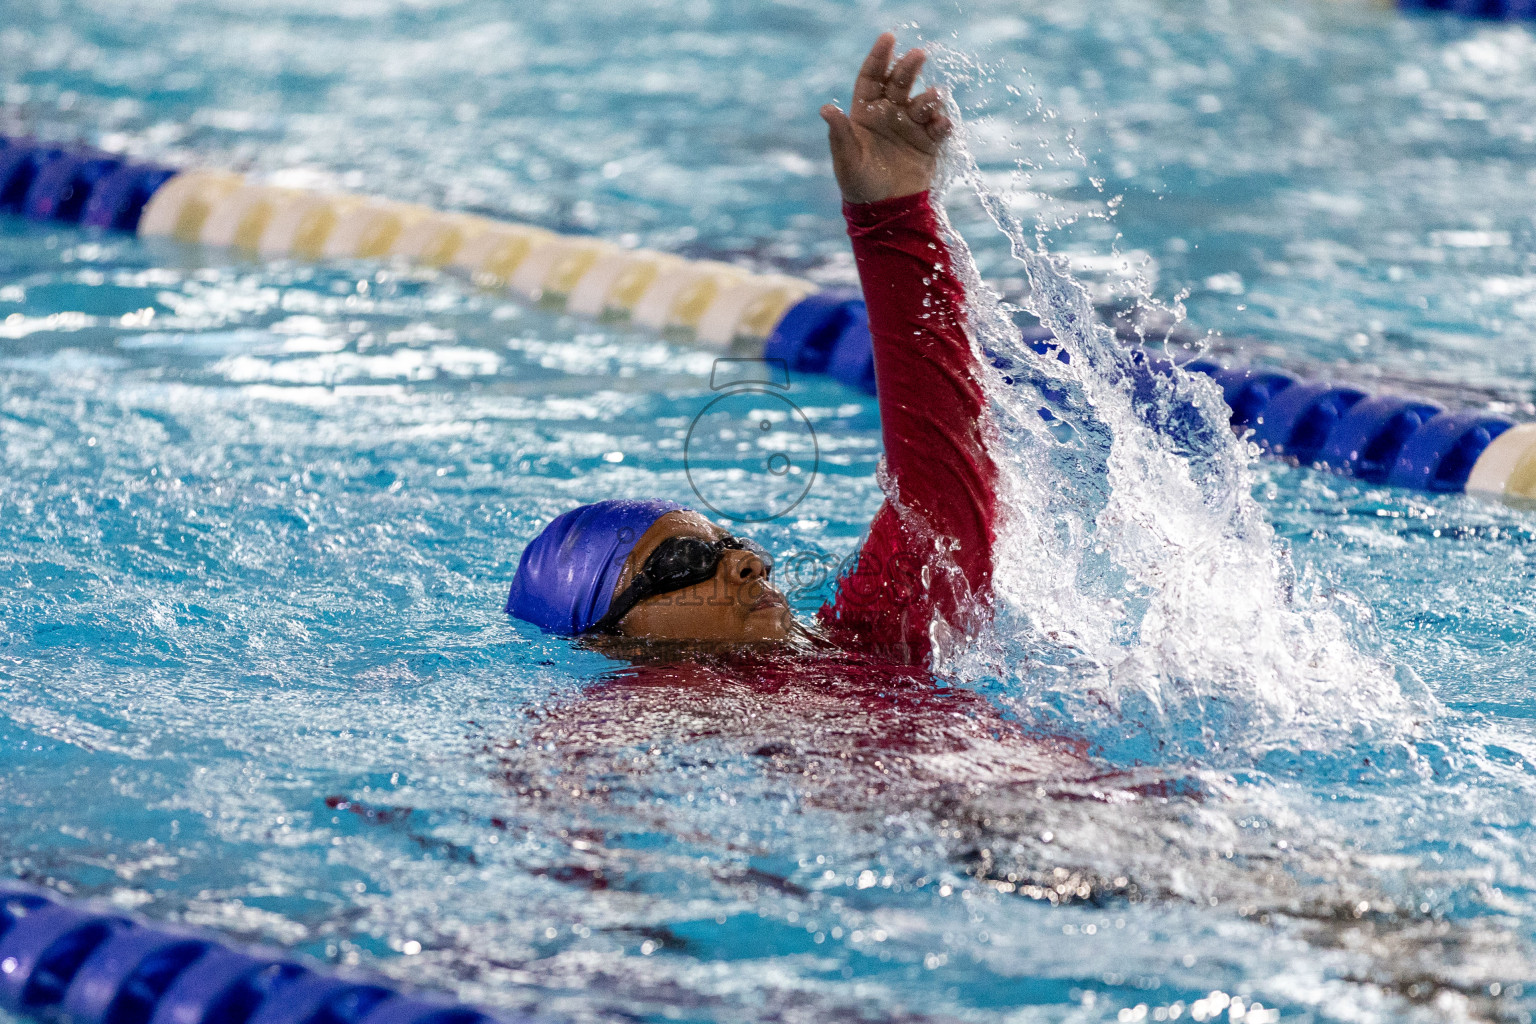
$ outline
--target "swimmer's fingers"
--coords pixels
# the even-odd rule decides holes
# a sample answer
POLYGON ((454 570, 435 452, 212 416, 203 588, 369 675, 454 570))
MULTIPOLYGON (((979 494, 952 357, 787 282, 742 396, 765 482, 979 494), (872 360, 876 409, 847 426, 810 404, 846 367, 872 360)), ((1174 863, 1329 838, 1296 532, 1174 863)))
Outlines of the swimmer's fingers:
POLYGON ((953 126, 948 117, 940 113, 924 123, 910 122, 903 134, 904 140, 917 149, 931 155, 936 154, 944 141, 952 132, 953 126))
POLYGON ((890 63, 896 40, 894 33, 886 32, 878 37, 861 66, 853 91, 854 102, 870 104, 884 95, 887 81, 890 76, 890 63))
POLYGON ((835 174, 840 185, 847 186, 849 177, 860 159, 860 146, 852 123, 847 114, 831 103, 821 107, 820 114, 829 127, 829 142, 835 174))
POLYGON ((910 91, 918 76, 926 59, 926 53, 920 49, 912 49, 902 56, 891 71, 884 88, 884 97, 896 105, 902 105, 908 102, 910 91))
POLYGON ((820 109, 820 115, 829 126, 829 137, 834 161, 857 155, 858 145, 852 122, 847 114, 830 102, 820 109))
POLYGON ((936 87, 927 90, 913 100, 909 107, 909 116, 912 122, 919 126, 933 142, 940 143, 952 132, 953 126, 951 121, 944 113, 944 98, 936 87))
POLYGON ((936 155, 944 138, 948 134, 949 126, 948 119, 928 124, 919 124, 908 118, 904 118, 891 124, 890 134, 894 142, 928 156, 936 155))
POLYGON ((942 111, 943 101, 938 89, 934 87, 913 98, 908 106, 908 114, 911 120, 919 124, 927 124, 942 111))

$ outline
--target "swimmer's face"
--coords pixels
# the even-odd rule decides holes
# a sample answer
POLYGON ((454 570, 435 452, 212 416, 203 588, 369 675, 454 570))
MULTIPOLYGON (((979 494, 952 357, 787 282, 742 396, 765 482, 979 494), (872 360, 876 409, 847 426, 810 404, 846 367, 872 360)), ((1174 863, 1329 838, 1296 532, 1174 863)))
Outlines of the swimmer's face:
MULTIPOLYGON (((640 602, 620 622, 620 631, 626 636, 648 639, 746 643, 784 640, 789 634, 794 620, 782 593, 767 582, 767 569, 760 558, 749 550, 725 549, 713 578, 676 591, 655 595, 640 602)), ((672 537, 696 537, 712 541, 722 539, 727 533, 693 511, 675 511, 664 514, 644 534, 628 558, 614 593, 622 592, 658 545, 672 537)))

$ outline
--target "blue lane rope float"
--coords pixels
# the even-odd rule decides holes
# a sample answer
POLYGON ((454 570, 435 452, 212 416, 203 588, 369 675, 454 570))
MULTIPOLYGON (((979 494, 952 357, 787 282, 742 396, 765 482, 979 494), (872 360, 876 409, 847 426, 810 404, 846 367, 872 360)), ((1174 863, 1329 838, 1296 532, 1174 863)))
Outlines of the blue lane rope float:
POLYGON ((1384 483, 1392 472, 1404 444, 1425 422, 1444 411, 1440 406, 1422 400, 1387 394, 1366 397, 1353 404, 1331 429, 1315 457, 1317 463, 1358 477, 1372 483, 1384 483))
MULTIPOLYGON (((1282 371, 1249 367, 1227 367, 1215 360, 1199 359, 1184 364, 1184 369, 1209 375, 1222 389, 1234 431, 1250 434, 1264 453, 1376 483, 1435 492, 1477 491, 1507 497, 1536 500, 1536 424, 1514 431, 1509 444, 1495 446, 1496 441, 1516 426, 1511 419, 1481 410, 1448 411, 1421 399, 1389 394, 1372 396, 1355 386, 1325 381, 1304 381, 1282 371)), ((835 363, 827 355, 855 333, 848 321, 848 301, 805 303, 790 312, 768 344, 764 354, 787 360, 791 366, 810 371, 823 364, 830 373, 835 363)), ((1036 330, 1025 338, 1035 352, 1067 361, 1067 353, 1051 344, 1049 331, 1036 330)), ((1174 364, 1162 357, 1139 351, 1134 354, 1154 372, 1167 372, 1174 364)), ((839 378, 873 394, 872 366, 869 378, 839 378)), ((867 323, 860 325, 867 346, 867 323)))
POLYGON ((1262 448, 1278 456, 1290 456, 1303 465, 1313 463, 1326 444, 1330 434, 1351 407, 1366 396, 1361 390, 1324 381, 1299 381, 1279 391, 1253 421, 1254 440, 1262 448))
POLYGON ((277 954, 237 951, 208 936, 164 929, 124 914, 59 901, 49 892, 16 882, 0 881, 0 1007, 10 1012, 83 1024, 534 1024, 525 1016, 495 1018, 473 1007, 406 996, 384 981, 339 978, 277 954))
POLYGON ((1398 0, 1398 8, 1411 12, 1445 12, 1469 18, 1496 20, 1517 20, 1536 19, 1536 0, 1398 0))
MULTIPOLYGON (((238 249, 264 258, 398 258, 429 266, 455 268, 482 284, 585 316, 614 316, 721 351, 783 360, 793 372, 823 374, 872 395, 876 388, 866 307, 857 291, 822 289, 810 281, 642 249, 626 249, 595 238, 566 237, 540 228, 376 198, 267 185, 217 170, 177 170, 78 147, 0 136, 0 210, 38 221, 69 223, 238 249)), ((1439 492, 1470 491, 1517 500, 1536 501, 1536 423, 1517 426, 1505 417, 1477 410, 1453 411, 1409 396, 1373 395, 1351 384, 1299 380, 1285 371, 1195 359, 1183 368, 1210 375, 1223 392, 1235 431, 1248 432, 1264 452, 1381 484, 1439 492)), ((1435 0, 1443 10, 1521 17, 1536 8, 1536 0, 1435 0)), ((1037 353, 1067 359, 1046 331, 1035 329, 1025 337, 1037 353)), ((1171 361, 1138 349, 1132 357, 1153 372, 1171 372, 1171 361)))

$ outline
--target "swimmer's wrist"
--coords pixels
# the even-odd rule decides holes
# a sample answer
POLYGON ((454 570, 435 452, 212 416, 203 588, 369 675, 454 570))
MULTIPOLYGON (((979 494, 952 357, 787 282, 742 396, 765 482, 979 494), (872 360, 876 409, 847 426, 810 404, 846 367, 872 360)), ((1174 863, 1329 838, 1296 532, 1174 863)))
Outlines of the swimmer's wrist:
POLYGON ((929 206, 929 190, 923 191, 866 202, 856 203, 845 199, 843 203, 843 213, 850 226, 858 228, 872 227, 893 217, 898 217, 929 206))
POLYGON ((890 204, 915 202, 919 198, 927 197, 930 191, 928 186, 920 189, 895 193, 885 197, 870 199, 854 199, 843 195, 844 206, 866 208, 888 203, 890 204))

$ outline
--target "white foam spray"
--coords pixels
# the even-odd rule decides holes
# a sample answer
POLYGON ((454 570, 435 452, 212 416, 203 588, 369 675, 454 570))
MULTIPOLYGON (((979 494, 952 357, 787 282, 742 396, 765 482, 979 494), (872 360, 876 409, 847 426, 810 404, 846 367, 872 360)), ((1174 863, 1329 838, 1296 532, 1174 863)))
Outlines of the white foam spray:
MULTIPOLYGON (((1363 743, 1397 745, 1426 710, 1420 699, 1408 700, 1389 667, 1356 648, 1339 597, 1310 579, 1299 579, 1254 496, 1251 446, 1231 433, 1218 389, 1202 374, 1148 372, 1096 313, 1088 291, 1046 247, 1042 222, 1032 243, 1013 209, 1033 205, 993 188, 968 146, 974 131, 951 102, 956 127, 944 184, 970 191, 1007 241, 1029 287, 1022 307, 1052 331, 1070 361, 1038 354, 1022 342, 1008 306, 982 282, 969 248, 950 228, 954 266, 966 284, 973 337, 1007 369, 988 370, 1002 498, 995 572, 998 618, 992 636, 950 654, 945 669, 965 676, 998 673, 1020 701, 1050 704, 1076 720, 1087 714, 1134 723, 1162 754, 1226 761, 1218 752, 1325 751, 1363 743)), ((930 47, 930 70, 952 93, 976 82, 976 62, 942 47, 930 47)), ((1141 303, 1156 305, 1143 283, 1141 303)))

